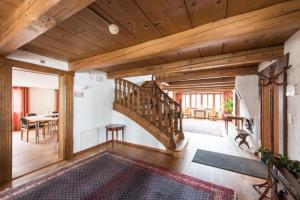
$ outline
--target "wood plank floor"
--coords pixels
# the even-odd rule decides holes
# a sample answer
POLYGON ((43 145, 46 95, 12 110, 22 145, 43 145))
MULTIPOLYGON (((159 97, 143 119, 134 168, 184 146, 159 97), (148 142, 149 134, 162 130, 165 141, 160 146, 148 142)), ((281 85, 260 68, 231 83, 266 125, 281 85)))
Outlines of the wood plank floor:
POLYGON ((220 185, 231 188, 237 192, 239 199, 248 200, 257 199, 258 195, 252 187, 252 184, 262 183, 264 180, 257 178, 248 176, 212 167, 191 162, 192 159, 195 153, 198 148, 234 155, 257 159, 254 155, 249 153, 249 152, 245 147, 239 148, 238 143, 234 142, 234 134, 231 130, 229 136, 224 135, 224 137, 213 136, 190 133, 186 133, 186 137, 190 138, 189 144, 183 153, 183 156, 179 158, 175 158, 166 154, 117 142, 109 142, 75 155, 73 159, 69 161, 62 161, 12 181, 12 182, 5 185, 0 188, 0 191, 5 189, 23 184, 39 176, 50 172, 53 170, 75 161, 100 152, 109 151, 121 155, 151 163, 164 167, 174 171, 178 172, 220 185))
POLYGON ((35 132, 31 131, 29 135, 29 142, 26 142, 26 135, 25 133, 22 141, 21 138, 20 131, 16 131, 18 132, 13 132, 13 178, 15 178, 36 170, 54 163, 59 161, 58 154, 58 143, 55 138, 51 139, 47 133, 45 140, 42 135, 40 133, 40 142, 38 143, 35 142, 35 132))

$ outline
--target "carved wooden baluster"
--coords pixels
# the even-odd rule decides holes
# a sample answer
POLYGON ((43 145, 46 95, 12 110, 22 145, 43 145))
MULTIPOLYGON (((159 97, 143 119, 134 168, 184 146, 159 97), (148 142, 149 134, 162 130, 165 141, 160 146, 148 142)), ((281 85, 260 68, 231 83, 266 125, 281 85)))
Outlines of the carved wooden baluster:
POLYGON ((115 79, 115 87, 114 98, 114 102, 117 102, 118 100, 118 95, 117 97, 118 91, 118 84, 117 83, 118 79, 115 79))
POLYGON ((127 84, 125 80, 123 80, 123 104, 126 108, 127 106, 127 99, 126 96, 127 98, 126 94, 127 86, 126 87, 127 84))
POLYGON ((131 83, 127 81, 126 80, 127 84, 127 107, 130 108, 131 108, 131 83))
POLYGON ((139 115, 142 115, 141 108, 141 98, 140 94, 141 96, 140 90, 141 89, 137 87, 136 90, 136 101, 137 111, 139 115))
POLYGON ((147 105, 144 91, 142 90, 140 90, 141 98, 142 113, 142 116, 145 116, 145 110, 147 105))
POLYGON ((165 131, 169 136, 169 108, 168 99, 165 99, 164 104, 164 121, 165 127, 165 131))
POLYGON ((183 131, 182 126, 182 103, 180 99, 179 109, 179 113, 180 117, 179 115, 180 125, 180 131, 182 134, 182 129, 183 131))
POLYGON ((151 95, 150 97, 147 93, 146 95, 147 103, 147 117, 150 122, 151 120, 151 95))
POLYGON ((174 136, 175 128, 175 122, 174 120, 175 116, 174 103, 171 99, 170 104, 170 114, 171 122, 170 120, 171 124, 171 132, 169 138, 170 140, 170 144, 171 148, 176 148, 175 139, 175 134, 174 136))
POLYGON ((162 107, 163 103, 160 98, 159 100, 158 98, 157 104, 158 102, 158 125, 160 130, 164 130, 163 129, 162 125, 163 127, 162 119, 163 121, 162 114, 162 107))
POLYGON ((174 103, 174 130, 175 130, 174 134, 176 137, 179 132, 178 129, 178 113, 176 103, 174 103))
POLYGON ((136 101, 135 100, 136 96, 135 89, 135 85, 132 85, 131 92, 131 96, 132 100, 131 98, 132 104, 132 110, 135 111, 137 110, 135 110, 136 108, 136 104, 135 106, 136 101))
POLYGON ((119 79, 118 86, 118 91, 119 95, 118 93, 119 99, 119 103, 123 104, 122 103, 122 99, 123 101, 122 94, 122 79, 119 79))
POLYGON ((134 108, 137 113, 139 113, 138 108, 138 96, 137 92, 138 88, 136 85, 134 88, 134 108))

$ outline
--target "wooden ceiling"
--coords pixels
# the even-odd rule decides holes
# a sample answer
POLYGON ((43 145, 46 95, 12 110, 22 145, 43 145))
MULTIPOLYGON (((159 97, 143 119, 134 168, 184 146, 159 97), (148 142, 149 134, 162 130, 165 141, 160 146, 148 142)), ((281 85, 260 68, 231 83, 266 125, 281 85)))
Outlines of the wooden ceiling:
MULTIPOLYGON (((267 60, 277 58, 283 54, 282 44, 300 28, 300 1, 276 0, 120 0, 60 0, 43 2, 38 0, 1 0, 0 5, 0 55, 4 56, 19 48, 23 50, 69 62, 69 70, 76 70, 97 69, 108 72, 108 78, 119 78, 150 74, 156 74, 159 80, 168 82, 205 79, 206 78, 229 77, 252 74, 257 68, 258 63, 267 60), (113 23, 119 25, 120 33, 116 35, 109 34, 108 23, 113 23)), ((232 87, 232 83, 217 85, 232 87)))
POLYGON ((1 0, 0 3, 0 28, 1 30, 1 26, 6 19, 7 19, 7 15, 8 16, 16 10, 25 0, 1 0))
MULTIPOLYGON (((187 30, 204 24, 276 4, 285 0, 150 0, 98 0, 87 7, 45 33, 20 48, 23 50, 70 62, 120 49, 187 30), (107 25, 102 19, 119 25, 121 32, 117 35, 111 35, 108 31, 107 25)), ((135 68, 143 66, 162 64, 182 60, 221 54, 281 44, 296 31, 294 30, 283 30, 271 35, 259 34, 236 41, 232 42, 228 41, 220 44, 211 45, 199 48, 186 49, 164 53, 151 58, 119 65, 111 66, 100 69, 109 72, 121 69, 135 68)))

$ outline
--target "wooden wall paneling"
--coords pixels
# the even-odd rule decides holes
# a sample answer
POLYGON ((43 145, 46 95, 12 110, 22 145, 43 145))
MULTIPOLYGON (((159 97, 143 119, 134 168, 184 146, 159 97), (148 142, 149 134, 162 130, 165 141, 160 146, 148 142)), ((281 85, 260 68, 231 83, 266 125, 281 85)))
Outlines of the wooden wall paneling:
POLYGON ((59 93, 60 91, 59 98, 60 115, 59 124, 59 156, 61 159, 68 160, 72 158, 73 156, 73 78, 74 74, 72 73, 65 73, 59 75, 59 93))
POLYGON ((99 0, 95 2, 95 4, 107 13, 114 17, 114 18, 118 23, 119 24, 127 28, 127 30, 133 34, 142 41, 144 42, 145 41, 150 40, 161 37, 162 35, 159 31, 152 23, 149 18, 145 15, 138 5, 133 1, 129 0, 115 1, 111 1, 99 0))
POLYGON ((227 0, 228 2, 228 6, 227 4, 228 9, 227 10, 227 15, 228 17, 252 11, 258 9, 273 5, 279 3, 286 1, 288 0, 227 0))
POLYGON ((189 80, 206 79, 211 78, 230 77, 234 77, 240 75, 249 75, 254 74, 257 70, 257 66, 244 66, 246 67, 236 68, 219 69, 205 70, 199 71, 187 72, 164 74, 156 74, 156 76, 157 80, 164 81, 164 82, 177 81, 189 80))
POLYGON ((262 146, 271 149, 271 144, 274 143, 274 153, 279 153, 285 155, 287 155, 287 111, 287 107, 286 103, 287 99, 285 92, 286 92, 286 80, 287 75, 286 71, 282 71, 285 69, 288 69, 288 54, 279 59, 260 73, 264 74, 266 76, 270 76, 271 66, 274 65, 275 67, 275 73, 284 72, 284 73, 277 77, 276 82, 279 83, 285 83, 282 85, 274 85, 274 104, 273 111, 274 125, 273 142, 271 132, 270 109, 270 90, 271 86, 269 85, 261 87, 261 114, 262 146))
MULTIPOLYGON (((107 22, 115 24, 118 24, 119 28, 119 32, 118 35, 111 35, 113 38, 126 46, 131 46, 141 42, 143 42, 138 38, 125 27, 117 21, 114 17, 109 14, 111 13, 107 13, 98 6, 96 5, 98 4, 92 4, 86 9, 88 9, 96 15, 100 21, 104 19, 108 21, 107 22)), ((108 32, 108 30, 105 31, 108 32)), ((105 27, 108 25, 104 26, 105 27)))
POLYGON ((269 97, 269 86, 267 86, 262 88, 262 100, 263 98, 262 105, 262 112, 261 116, 263 120, 262 123, 262 146, 266 148, 270 149, 271 146, 270 141, 270 136, 269 138, 270 132, 270 118, 269 97))
POLYGON ((11 65, 4 63, 0 62, 0 185, 11 180, 12 178, 12 69, 11 65))
POLYGON ((149 1, 139 0, 135 0, 137 4, 143 12, 151 21, 163 36, 169 35, 186 30, 192 28, 191 22, 190 22, 188 13, 187 12, 184 1, 180 0, 153 0, 149 1))
POLYGON ((272 60, 281 57, 283 54, 283 46, 276 46, 274 47, 264 48, 246 51, 239 52, 220 55, 197 58, 168 63, 161 64, 157 65, 152 65, 148 66, 129 69, 117 70, 110 72, 108 75, 109 78, 116 78, 133 76, 155 74, 164 73, 193 71, 197 70, 218 69, 231 66, 238 66, 253 64, 258 64, 263 61, 268 60, 272 60))
POLYGON ((281 123, 280 120, 280 112, 279 112, 281 108, 279 107, 283 106, 279 104, 280 99, 279 92, 280 87, 276 86, 274 86, 274 152, 278 154, 278 153, 282 153, 279 148, 280 142, 280 136, 281 132, 279 123, 281 123))
POLYGON ((58 24, 76 13, 96 0, 85 0, 79 1, 67 0, 47 1, 47 4, 43 1, 38 1, 25 1, 13 12, 10 15, 4 23, 2 23, 3 28, 1 29, 0 54, 7 55, 40 35, 44 33, 58 24))
POLYGON ((202 1, 196 0, 184 0, 186 5, 187 10, 189 14, 193 27, 195 27, 201 25, 221 19, 225 18, 226 17, 227 5, 227 0, 212 1, 210 0, 200 0, 202 1))
POLYGON ((287 31, 300 27, 299 17, 300 15, 300 1, 287 1, 289 2, 279 4, 255 11, 240 15, 204 25, 182 32, 129 47, 115 51, 75 61, 70 64, 71 69, 86 69, 101 68, 135 61, 153 57, 165 52, 172 51, 179 49, 190 48, 197 48, 214 44, 220 44, 229 40, 244 38, 257 34, 270 34, 270 35, 278 29, 283 29, 287 31))

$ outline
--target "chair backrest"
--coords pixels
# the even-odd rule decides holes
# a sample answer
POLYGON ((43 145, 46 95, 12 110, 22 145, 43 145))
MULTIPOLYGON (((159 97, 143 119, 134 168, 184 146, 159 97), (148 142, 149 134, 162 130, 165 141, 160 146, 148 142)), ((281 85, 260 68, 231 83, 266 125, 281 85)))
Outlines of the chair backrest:
POLYGON ((27 116, 37 116, 37 114, 35 113, 28 113, 27 116))
POLYGON ((59 114, 59 112, 55 111, 53 111, 52 114, 59 114))
POLYGON ((21 125, 23 127, 27 127, 27 121, 24 117, 20 117, 21 125))

